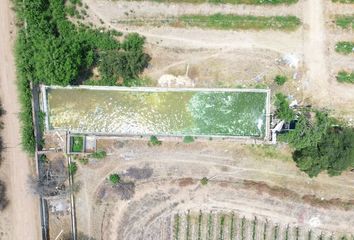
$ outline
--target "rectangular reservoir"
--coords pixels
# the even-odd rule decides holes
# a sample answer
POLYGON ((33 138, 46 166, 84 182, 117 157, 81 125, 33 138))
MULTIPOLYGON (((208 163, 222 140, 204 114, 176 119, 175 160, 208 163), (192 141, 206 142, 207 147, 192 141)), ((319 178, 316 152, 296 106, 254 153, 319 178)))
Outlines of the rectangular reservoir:
POLYGON ((96 87, 82 86, 80 87, 44 87, 44 104, 47 114, 47 129, 52 130, 69 130, 73 132, 87 133, 125 135, 150 135, 179 136, 183 135, 202 136, 231 136, 264 138, 267 134, 267 122, 269 99, 269 91, 257 89, 195 89, 147 88, 103 87, 96 87))

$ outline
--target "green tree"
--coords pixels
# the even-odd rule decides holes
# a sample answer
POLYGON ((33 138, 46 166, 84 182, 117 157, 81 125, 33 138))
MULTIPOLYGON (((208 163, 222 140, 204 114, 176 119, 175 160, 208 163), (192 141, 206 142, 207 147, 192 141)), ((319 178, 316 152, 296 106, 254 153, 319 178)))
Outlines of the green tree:
POLYGON ((328 174, 332 176, 336 175, 340 175, 342 172, 350 167, 354 168, 354 133, 353 129, 347 128, 341 128, 335 127, 328 130, 321 140, 316 146, 310 146, 300 149, 296 150, 293 155, 294 160, 297 164, 300 169, 305 172, 311 177, 317 176, 321 171, 326 170, 328 174))
POLYGON ((119 175, 115 173, 116 174, 111 174, 109 177, 109 181, 113 184, 115 185, 119 183, 120 183, 120 176, 119 175))
POLYGON ((158 139, 156 136, 151 136, 150 139, 149 144, 153 146, 157 146, 162 144, 163 143, 159 140, 158 139))
POLYGON ((144 53, 143 46, 145 41, 144 38, 135 33, 127 35, 121 45, 123 47, 119 50, 114 50, 103 52, 101 55, 101 59, 99 67, 103 79, 110 85, 115 85, 121 81, 126 86, 130 86, 135 85, 140 83, 135 80, 139 78, 138 75, 147 67, 151 58, 148 54, 144 53))
POLYGON ((287 100, 286 96, 281 93, 277 93, 275 96, 276 98, 275 103, 276 109, 277 107, 276 114, 278 118, 288 122, 292 120, 294 120, 295 116, 294 110, 290 109, 288 100, 287 100))
POLYGON ((286 76, 278 75, 277 75, 274 80, 277 85, 281 85, 285 84, 286 80, 287 82, 287 78, 286 76))
POLYGON ((200 183, 203 185, 207 185, 207 184, 209 180, 208 178, 204 177, 200 180, 200 183))

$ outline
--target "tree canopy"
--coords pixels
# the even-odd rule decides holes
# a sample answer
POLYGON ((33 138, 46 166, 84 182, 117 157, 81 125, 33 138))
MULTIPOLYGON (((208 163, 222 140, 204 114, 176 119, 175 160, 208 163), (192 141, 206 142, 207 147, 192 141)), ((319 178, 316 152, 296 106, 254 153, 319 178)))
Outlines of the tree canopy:
POLYGON ((296 127, 295 129, 280 137, 280 139, 287 141, 294 149, 293 158, 299 168, 311 177, 315 177, 322 171, 327 171, 328 174, 332 176, 339 175, 349 168, 354 168, 354 129, 346 126, 333 118, 329 117, 327 112, 322 112, 317 110, 303 109, 298 115, 296 127))
MULTIPOLYGON (((74 24, 67 19, 67 7, 64 0, 34 0, 28 1, 14 0, 19 29, 16 47, 16 58, 18 81, 21 99, 22 143, 25 150, 33 153, 35 144, 32 118, 30 82, 66 86, 80 83, 85 79, 81 76, 89 76, 93 67, 97 66, 102 71, 100 85, 114 85, 118 83, 117 78, 122 78, 122 83, 129 86, 136 82, 137 77, 149 63, 150 57, 143 51, 144 38, 136 34, 129 34, 121 44, 115 37, 121 33, 114 31, 107 31, 103 29, 93 29, 81 24, 74 24)), ((80 1, 71 0, 71 4, 75 4, 80 1)))

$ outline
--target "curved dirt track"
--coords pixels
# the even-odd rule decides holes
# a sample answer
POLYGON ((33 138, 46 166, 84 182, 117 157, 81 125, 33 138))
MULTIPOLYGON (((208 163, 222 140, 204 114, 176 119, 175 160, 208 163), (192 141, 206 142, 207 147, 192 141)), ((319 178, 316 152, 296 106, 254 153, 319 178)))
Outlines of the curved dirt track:
MULTIPOLYGON (((354 218, 354 210, 345 211, 339 206, 320 207, 301 200, 304 195, 315 195, 319 200, 322 196, 325 199, 341 198, 342 201, 354 200, 353 187, 353 180, 350 173, 346 173, 339 177, 331 178, 323 174, 316 179, 311 179, 299 172, 291 161, 269 158, 257 154, 257 148, 242 145, 235 143, 217 142, 185 144, 176 142, 164 142, 161 147, 152 148, 147 146, 146 141, 122 141, 119 148, 111 148, 105 149, 110 153, 108 158, 82 167, 78 173, 77 180, 83 185, 76 199, 78 223, 78 231, 89 231, 92 237, 106 239, 169 239, 164 237, 169 234, 170 220, 174 213, 185 213, 189 210, 197 212, 201 209, 205 212, 214 211, 234 211, 251 219, 255 216, 268 219, 272 222, 302 227, 308 229, 311 225, 311 219, 319 219, 320 224, 313 230, 327 232, 353 232, 352 226, 354 218), (154 170, 150 179, 136 181, 136 188, 135 195, 130 201, 121 201, 106 187, 109 174, 117 172, 124 173, 128 168, 134 167, 140 168, 147 165, 154 170), (256 184, 244 186, 244 180, 276 186, 283 190, 270 192, 256 184), (210 180, 207 186, 201 186, 199 180, 206 175, 210 180), (103 199, 102 188, 106 188, 103 199)), ((281 148, 277 150, 282 152, 281 148)))
POLYGON ((14 19, 14 15, 10 9, 10 0, 0 0, 0 7, 0 74, 1 102, 6 113, 3 118, 5 128, 2 135, 5 147, 3 158, 3 163, 1 166, 1 178, 4 179, 7 185, 7 192, 10 203, 4 213, 0 213, 0 231, 4 233, 0 238, 2 240, 20 240, 24 239, 35 240, 40 239, 39 208, 39 203, 38 198, 30 193, 27 184, 28 178, 32 173, 32 167, 26 154, 22 151, 20 143, 20 128, 18 114, 20 110, 16 86, 15 65, 13 53, 13 47, 15 35, 14 19))

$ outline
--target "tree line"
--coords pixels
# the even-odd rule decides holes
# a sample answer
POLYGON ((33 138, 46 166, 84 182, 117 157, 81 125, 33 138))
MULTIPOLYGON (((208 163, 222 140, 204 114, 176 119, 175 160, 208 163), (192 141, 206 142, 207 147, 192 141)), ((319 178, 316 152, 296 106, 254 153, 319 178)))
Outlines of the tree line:
POLYGON ((74 24, 67 19, 66 12, 65 0, 34 0, 28 1, 14 0, 15 8, 17 15, 17 23, 19 30, 15 49, 18 81, 18 88, 20 92, 22 132, 22 143, 25 151, 33 154, 35 144, 32 119, 30 81, 35 84, 58 85, 64 86, 68 85, 81 84, 90 78, 93 66, 99 68, 101 79, 97 81, 86 81, 86 84, 115 85, 122 85, 131 86, 139 83, 139 75, 148 65, 150 58, 144 51, 145 38, 135 33, 128 34, 121 43, 116 39, 117 31, 105 31, 101 29, 94 29, 82 24, 74 24))

